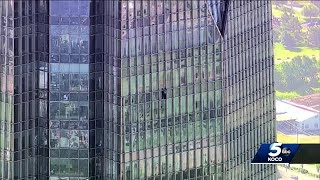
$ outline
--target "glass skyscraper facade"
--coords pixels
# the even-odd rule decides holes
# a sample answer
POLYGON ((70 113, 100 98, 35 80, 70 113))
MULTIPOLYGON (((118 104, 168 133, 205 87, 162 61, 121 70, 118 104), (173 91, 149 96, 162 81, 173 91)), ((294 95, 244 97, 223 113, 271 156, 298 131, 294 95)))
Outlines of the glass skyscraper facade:
POLYGON ((50 179, 70 178, 81 179, 88 179, 89 175, 89 81, 89 61, 90 17, 89 13, 90 7, 90 1, 53 1, 49 3, 49 14, 50 18, 49 23, 50 55, 49 65, 50 83, 49 89, 50 93, 49 118, 50 160, 50 179))
POLYGON ((223 96, 223 148, 224 150, 223 169, 224 178, 231 179, 275 179, 275 175, 276 167, 268 165, 250 165, 251 160, 262 143, 272 143, 276 141, 275 124, 274 82, 273 77, 273 70, 274 64, 273 57, 271 12, 271 1, 230 1, 228 16, 226 23, 225 34, 223 39, 222 82, 223 86, 222 90, 223 96))
POLYGON ((14 48, 13 43, 14 39, 13 18, 14 17, 13 10, 13 3, 9 1, 1 1, 0 4, 0 68, 0 179, 10 177, 11 167, 12 167, 13 147, 13 109, 14 109, 13 104, 14 95, 13 88, 14 76, 13 72, 14 68, 14 48))
POLYGON ((274 119, 273 58, 271 26, 271 1, 236 1, 220 0, 198 1, 192 0, 176 1, 159 0, 155 1, 129 0, 104 1, 100 0, 46 1, 28 1, 9 0, 0 2, 0 141, 0 179, 78 180, 91 179, 173 179, 275 179, 275 166, 249 164, 261 143, 270 143, 275 141, 274 119))

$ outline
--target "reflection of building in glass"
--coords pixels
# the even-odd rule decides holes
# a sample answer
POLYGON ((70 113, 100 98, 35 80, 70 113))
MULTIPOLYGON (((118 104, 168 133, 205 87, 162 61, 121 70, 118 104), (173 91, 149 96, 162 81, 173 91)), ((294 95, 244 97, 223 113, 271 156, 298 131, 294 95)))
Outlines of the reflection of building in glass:
MULTIPOLYGON (((16 108, 14 99, 14 93, 16 93, 16 89, 13 89, 16 85, 14 73, 15 68, 14 66, 15 58, 14 54, 16 51, 14 48, 14 31, 13 26, 14 22, 13 3, 12 1, 0 1, 0 179, 7 179, 12 178, 12 171, 14 150, 14 133, 13 135, 14 126, 13 113, 16 108)), ((26 88, 26 85, 23 86, 26 88)))
MULTIPOLYGON (((49 4, 49 11, 50 19, 49 24, 50 58, 49 63, 50 69, 49 74, 51 78, 49 89, 50 93, 49 106, 50 115, 49 120, 53 126, 49 126, 49 136, 50 142, 49 149, 49 153, 56 156, 50 156, 49 162, 50 166, 50 179, 57 179, 73 177, 77 177, 81 179, 87 179, 90 177, 89 172, 89 162, 94 161, 94 157, 89 157, 89 108, 89 78, 90 74, 95 72, 89 72, 89 61, 90 17, 89 13, 90 1, 51 1, 49 4)), ((92 122, 94 123, 95 118, 91 118, 92 122)), ((90 175, 95 177, 95 173, 90 175)))
POLYGON ((107 102, 114 107, 112 113, 107 114, 110 123, 117 116, 118 132, 109 132, 111 137, 120 137, 123 143, 111 152, 122 154, 118 158, 107 157, 106 166, 112 166, 106 173, 110 179, 162 178, 169 179, 192 179, 202 177, 209 179, 275 179, 275 167, 267 166, 261 168, 250 166, 251 156, 263 142, 271 142, 275 141, 274 121, 273 82, 272 70, 273 60, 271 38, 271 7, 270 2, 255 1, 249 2, 217 0, 215 1, 122 1, 118 3, 109 2, 108 5, 118 7, 107 11, 107 19, 117 18, 121 24, 110 28, 116 33, 121 33, 120 40, 111 33, 107 38, 108 45, 115 43, 114 50, 121 49, 115 54, 108 54, 109 59, 117 59, 107 65, 114 71, 107 76, 118 86, 107 90, 107 94, 115 99, 121 96, 120 100, 107 102), (120 15, 117 9, 121 9, 120 15))
POLYGON ((212 179, 273 179, 275 168, 268 166, 250 166, 249 162, 261 143, 274 141, 273 122, 274 118, 272 69, 273 61, 271 38, 271 6, 269 1, 229 1, 225 0, 191 1, 104 1, 100 0, 90 1, 77 0, 71 1, 9 1, 0 1, 0 45, 0 93, 0 179, 78 179, 193 179, 197 178, 212 179))

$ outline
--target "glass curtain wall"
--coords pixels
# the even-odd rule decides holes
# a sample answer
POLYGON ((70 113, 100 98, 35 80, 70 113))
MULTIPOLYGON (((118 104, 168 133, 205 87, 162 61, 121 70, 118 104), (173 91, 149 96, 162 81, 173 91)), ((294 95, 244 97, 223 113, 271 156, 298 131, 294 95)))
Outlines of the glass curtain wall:
POLYGON ((187 179, 201 177, 221 177, 222 137, 222 109, 221 60, 220 35, 217 29, 204 1, 121 1, 119 9, 121 9, 120 45, 119 54, 121 61, 121 136, 124 140, 121 144, 124 162, 122 164, 121 178, 128 179, 159 177, 171 179, 187 179))
POLYGON ((50 131, 49 135, 50 139, 50 179, 88 179, 89 175, 89 54, 90 24, 90 1, 75 0, 77 1, 50 1, 49 5, 50 9, 49 42, 50 40, 50 106, 49 110, 50 114, 50 131))
MULTIPOLYGON (((122 65, 122 59, 120 59, 121 49, 121 41, 120 37, 121 33, 120 29, 121 25, 120 16, 120 1, 115 0, 113 1, 103 1, 105 5, 104 12, 105 10, 104 26, 106 35, 104 37, 105 42, 104 51, 105 55, 104 66, 104 75, 105 79, 104 84, 104 122, 105 158, 104 160, 106 164, 104 170, 105 175, 105 179, 121 179, 120 174, 120 162, 122 154, 122 146, 121 142, 123 141, 121 136, 121 131, 124 131, 119 127, 122 127, 121 112, 121 94, 120 87, 121 83, 120 72, 120 68, 122 65)), ((123 26, 127 26, 125 22, 123 26)))
POLYGON ((274 63, 273 58, 271 12, 271 1, 230 1, 228 20, 223 47, 223 91, 224 125, 224 130, 223 157, 224 161, 223 166, 224 173, 223 179, 275 179, 276 169, 274 165, 251 165, 250 163, 261 144, 266 143, 272 143, 276 141, 275 136, 275 115, 274 92, 273 69, 274 63))
POLYGON ((12 141, 13 139, 12 129, 13 125, 13 86, 13 82, 14 76, 13 72, 14 66, 14 48, 13 44, 14 40, 13 19, 13 1, 11 0, 9 1, 0 1, 0 179, 12 179, 13 177, 12 173, 13 149, 12 141))
POLYGON ((90 151, 89 174, 90 178, 98 180, 106 179, 104 173, 104 161, 103 157, 105 156, 105 145, 109 145, 109 141, 105 141, 105 134, 104 129, 105 125, 104 112, 106 112, 103 101, 104 97, 104 86, 107 87, 110 85, 104 83, 104 73, 105 69, 104 52, 104 28, 104 23, 103 19, 104 13, 104 0, 96 0, 91 2, 90 9, 90 65, 89 96, 90 103, 89 106, 89 129, 90 127, 89 139, 90 145, 89 143, 90 151))
POLYGON ((13 142, 14 148, 14 179, 26 179, 37 178, 41 179, 48 176, 48 166, 44 166, 34 167, 40 164, 48 164, 48 65, 49 55, 48 51, 49 47, 48 42, 48 8, 48 3, 44 1, 33 1, 14 1, 14 90, 14 138, 13 142))

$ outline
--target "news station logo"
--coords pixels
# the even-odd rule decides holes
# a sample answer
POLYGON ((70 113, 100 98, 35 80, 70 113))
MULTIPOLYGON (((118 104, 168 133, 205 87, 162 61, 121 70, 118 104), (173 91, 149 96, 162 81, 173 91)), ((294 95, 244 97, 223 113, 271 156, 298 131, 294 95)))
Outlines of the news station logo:
POLYGON ((254 164, 290 164, 297 151, 300 146, 299 144, 286 144, 275 142, 277 143, 267 144, 262 144, 258 150, 256 154, 251 163, 254 164))
POLYGON ((289 156, 291 154, 291 150, 290 149, 286 147, 282 147, 282 143, 274 143, 269 146, 269 152, 268 154, 269 156, 267 160, 269 162, 282 162, 283 160, 282 156, 289 156))

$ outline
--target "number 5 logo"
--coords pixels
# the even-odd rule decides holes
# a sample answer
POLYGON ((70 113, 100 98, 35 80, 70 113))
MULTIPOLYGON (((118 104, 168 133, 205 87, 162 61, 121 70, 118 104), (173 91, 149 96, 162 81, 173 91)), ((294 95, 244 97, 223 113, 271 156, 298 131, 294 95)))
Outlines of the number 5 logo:
POLYGON ((272 157, 276 157, 276 156, 280 155, 281 151, 281 147, 282 143, 275 143, 271 144, 269 148, 270 152, 267 154, 272 157))

